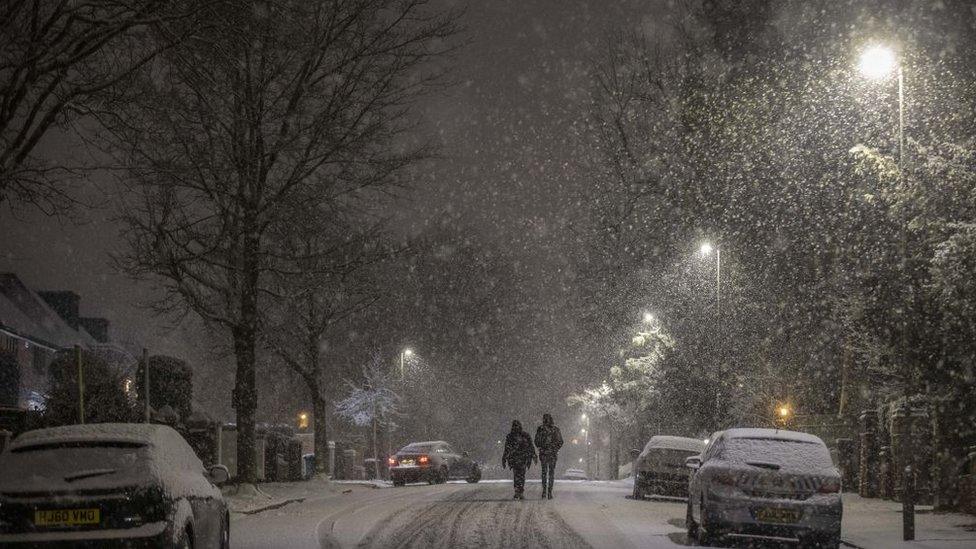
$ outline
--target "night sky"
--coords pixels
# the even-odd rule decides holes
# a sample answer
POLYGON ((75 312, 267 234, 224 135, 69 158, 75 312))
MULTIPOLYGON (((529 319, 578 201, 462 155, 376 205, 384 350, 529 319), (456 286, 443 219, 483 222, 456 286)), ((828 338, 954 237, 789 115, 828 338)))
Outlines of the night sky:
MULTIPOLYGON (((578 348, 577 314, 568 304, 574 277, 569 266, 578 250, 573 235, 580 219, 578 195, 588 182, 579 167, 577 128, 587 96, 587 71, 605 45, 607 33, 637 26, 654 33, 666 2, 552 0, 538 1, 491 0, 464 3, 463 31, 451 78, 456 83, 422 106, 428 128, 442 145, 441 158, 425 166, 401 207, 399 225, 409 234, 448 218, 511 252, 526 293, 534 302, 524 320, 525 337, 514 344, 533 346, 523 354, 540 372, 594 370, 591 361, 601 353, 578 348)), ((17 272, 30 286, 40 289, 70 289, 82 295, 82 314, 110 318, 115 339, 135 349, 151 341, 151 351, 183 357, 195 364, 208 364, 210 343, 200 336, 193 318, 175 327, 139 308, 154 294, 150 284, 127 279, 113 267, 109 254, 119 251, 118 224, 113 221, 111 178, 101 172, 83 184, 80 197, 97 207, 89 211, 82 208, 74 219, 51 218, 25 209, 0 215, 0 231, 3 235, 0 270, 17 272)), ((227 412, 230 375, 198 367, 197 399, 213 412, 227 412), (200 394, 208 380, 227 382, 216 394, 200 394)), ((54 157, 85 157, 85 147, 72 135, 56 135, 49 138, 43 152, 54 157)), ((566 395, 550 395, 552 403, 561 401, 566 395)))

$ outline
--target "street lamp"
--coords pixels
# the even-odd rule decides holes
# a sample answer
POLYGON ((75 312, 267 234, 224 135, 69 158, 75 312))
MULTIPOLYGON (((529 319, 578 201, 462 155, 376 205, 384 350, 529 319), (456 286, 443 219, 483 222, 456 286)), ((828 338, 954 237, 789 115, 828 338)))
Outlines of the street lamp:
POLYGON ((405 358, 410 356, 414 353, 411 349, 407 348, 400 352, 400 363, 401 379, 405 378, 405 358))
MULTIPOLYGON (((716 314, 720 314, 721 292, 721 249, 717 245, 714 249, 716 253, 716 314)), ((700 250, 702 257, 707 257, 713 250, 713 246, 708 242, 706 242, 701 245, 700 250)))
POLYGON ((645 312, 643 316, 643 321, 646 323, 650 324, 654 322, 655 318, 653 314, 649 312, 645 312))
MULTIPOLYGON (((894 71, 897 77, 898 96, 898 179, 901 184, 904 177, 904 156, 905 152, 904 141, 905 111, 903 67, 892 48, 876 44, 867 48, 862 52, 859 64, 860 73, 869 79, 878 80, 886 78, 894 71)), ((910 372, 908 355, 907 322, 903 315, 901 322, 901 351, 905 376, 905 391, 907 397, 908 389, 908 381, 910 372)), ((908 258, 908 233, 907 220, 901 224, 901 256, 903 270, 906 265, 908 258)), ((905 312, 910 309, 910 298, 906 296, 905 312)))
POLYGON ((892 49, 882 45, 876 45, 866 48, 862 53, 859 63, 860 72, 869 79, 880 80, 886 78, 893 72, 897 74, 898 88, 899 127, 898 131, 899 153, 899 170, 903 170, 904 146, 904 80, 902 67, 892 49))

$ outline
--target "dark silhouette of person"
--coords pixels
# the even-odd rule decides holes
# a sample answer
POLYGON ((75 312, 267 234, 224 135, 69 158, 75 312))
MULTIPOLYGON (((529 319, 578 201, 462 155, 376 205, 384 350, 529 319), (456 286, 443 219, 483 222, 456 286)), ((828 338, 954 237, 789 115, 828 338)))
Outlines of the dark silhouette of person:
POLYGON ((559 429, 554 423, 552 416, 546 412, 543 416, 543 423, 537 429, 534 442, 537 449, 542 471, 542 498, 553 499, 552 493, 557 455, 559 450, 564 443, 559 429))
POLYGON ((528 433, 524 431, 518 420, 513 420, 511 430, 506 437, 505 446, 502 461, 503 468, 508 467, 512 468, 514 479, 514 499, 524 499, 525 472, 537 459, 535 449, 528 433))

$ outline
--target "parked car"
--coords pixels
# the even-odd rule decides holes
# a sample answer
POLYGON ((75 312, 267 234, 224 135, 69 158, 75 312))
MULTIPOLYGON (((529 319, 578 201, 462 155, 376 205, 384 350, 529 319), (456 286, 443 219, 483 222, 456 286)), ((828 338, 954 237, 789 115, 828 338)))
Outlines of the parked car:
POLYGON ((688 466, 695 470, 690 481, 686 521, 689 538, 705 543, 728 535, 735 536, 796 538, 805 546, 824 548, 837 548, 840 542, 842 510, 840 473, 832 462, 829 451, 821 439, 811 434, 771 429, 731 429, 717 434, 700 457, 694 456, 687 459, 688 466))
POLYGON ((479 465, 469 457, 468 452, 458 453, 445 441, 414 442, 404 447, 388 459, 393 486, 402 486, 409 482, 443 483, 450 479, 463 479, 470 483, 478 483, 482 477, 479 465))
POLYGON ((90 424, 68 426, 30 431, 17 437, 0 456, 0 545, 19 543, 38 545, 46 543, 81 545, 95 547, 129 546, 229 548, 230 528, 228 509, 217 485, 228 480, 227 468, 219 464, 207 470, 181 435, 168 426, 147 424, 90 424))
POLYGON ((687 496, 690 473, 684 462, 689 457, 701 454, 705 446, 705 442, 699 439, 662 435, 656 435, 651 438, 636 459, 634 464, 635 468, 633 494, 634 499, 642 499, 648 494, 672 496, 687 496))
POLYGON ((563 478, 565 480, 569 480, 584 481, 589 480, 585 472, 580 469, 570 468, 565 471, 563 478))

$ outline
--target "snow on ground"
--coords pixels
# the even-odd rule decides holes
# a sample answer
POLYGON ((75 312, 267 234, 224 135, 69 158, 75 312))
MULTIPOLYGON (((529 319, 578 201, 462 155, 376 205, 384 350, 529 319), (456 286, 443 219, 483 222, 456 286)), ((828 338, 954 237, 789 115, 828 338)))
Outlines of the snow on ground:
POLYGON ((929 505, 916 507, 915 525, 916 529, 916 540, 911 542, 902 541, 902 523, 901 504, 891 501, 861 498, 855 494, 844 494, 844 515, 842 527, 842 539, 849 544, 866 549, 899 549, 903 548, 924 549, 959 549, 976 547, 976 516, 954 513, 935 513, 929 505))
MULTIPOLYGON (((554 491, 555 500, 542 500, 539 480, 527 482, 525 501, 513 501, 511 480, 478 483, 454 482, 442 485, 415 484, 400 488, 376 489, 366 483, 313 481, 306 483, 260 485, 260 490, 280 498, 305 496, 305 500, 251 515, 235 514, 232 520, 233 547, 376 547, 429 548, 450 547, 520 547, 671 548, 689 545, 684 530, 685 501, 675 498, 650 498, 641 502, 631 499, 631 481, 557 481, 554 491)), ((976 547, 976 530, 964 527, 976 524, 976 516, 934 513, 922 506, 916 518, 918 542, 901 543, 900 506, 894 502, 867 500, 849 494, 844 496, 845 509, 843 537, 849 546, 867 548, 958 549, 976 547)), ((792 544, 757 544, 752 547, 785 548, 792 544)))

